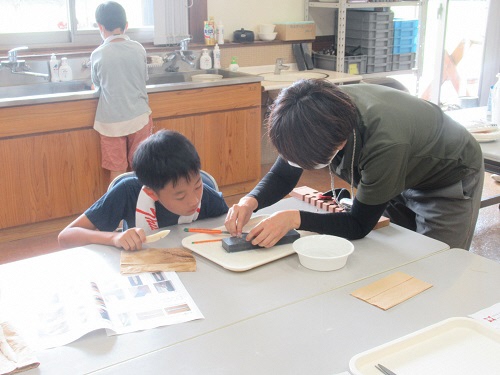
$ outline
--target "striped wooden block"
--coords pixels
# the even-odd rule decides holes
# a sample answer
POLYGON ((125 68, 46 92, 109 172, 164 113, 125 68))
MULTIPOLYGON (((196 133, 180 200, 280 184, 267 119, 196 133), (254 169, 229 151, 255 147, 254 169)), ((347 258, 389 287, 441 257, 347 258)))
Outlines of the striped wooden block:
MULTIPOLYGON (((301 187, 297 187, 289 194, 290 196, 305 202, 319 209, 329 212, 333 213, 338 212, 343 212, 344 210, 331 200, 325 200, 318 197, 321 193, 321 192, 307 186, 303 186, 301 187)), ((388 226, 390 223, 390 219, 382 215, 377 224, 375 226, 373 230, 388 226)))

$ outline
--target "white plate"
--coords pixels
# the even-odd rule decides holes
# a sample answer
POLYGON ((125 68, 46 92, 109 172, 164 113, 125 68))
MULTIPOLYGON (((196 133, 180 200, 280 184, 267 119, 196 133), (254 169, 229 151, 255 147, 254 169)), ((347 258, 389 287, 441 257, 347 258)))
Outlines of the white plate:
POLYGON ((496 330, 470 318, 451 318, 354 356, 349 363, 351 374, 356 375, 381 375, 375 367, 376 364, 382 364, 397 374, 412 375, 432 374, 447 375, 498 374, 500 370, 500 331, 496 330))
MULTIPOLYGON (((227 237, 227 235, 219 235, 203 234, 199 233, 185 238, 181 241, 183 246, 225 268, 229 270, 239 272, 248 270, 295 253, 292 243, 277 246, 267 249, 259 249, 230 253, 223 249, 221 242, 215 242, 200 244, 192 244, 192 242, 197 241, 227 237)), ((244 228, 244 231, 248 231, 269 215, 259 215, 253 217, 244 228)), ((304 231, 299 231, 301 237, 316 233, 304 231)), ((226 230, 224 226, 216 228, 226 230)))
POLYGON ((479 142, 491 142, 500 139, 500 131, 497 130, 497 131, 481 133, 476 133, 471 132, 472 136, 479 142))

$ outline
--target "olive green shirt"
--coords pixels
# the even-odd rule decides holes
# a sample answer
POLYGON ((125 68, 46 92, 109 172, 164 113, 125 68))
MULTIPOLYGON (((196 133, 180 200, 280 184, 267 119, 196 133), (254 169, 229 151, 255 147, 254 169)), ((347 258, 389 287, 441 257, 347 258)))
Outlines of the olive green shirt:
MULTIPOLYGON (((481 150, 478 143, 465 128, 443 113, 439 107, 429 102, 417 98, 409 94, 379 85, 370 84, 343 85, 339 88, 352 98, 358 108, 360 117, 356 132, 356 142, 354 158, 354 184, 357 188, 356 198, 364 204, 375 205, 387 202, 407 189, 432 190, 448 186, 479 170, 483 162, 481 150)), ((333 161, 331 167, 332 171, 347 181, 351 181, 351 164, 354 146, 353 134, 349 139, 344 149, 333 161)))

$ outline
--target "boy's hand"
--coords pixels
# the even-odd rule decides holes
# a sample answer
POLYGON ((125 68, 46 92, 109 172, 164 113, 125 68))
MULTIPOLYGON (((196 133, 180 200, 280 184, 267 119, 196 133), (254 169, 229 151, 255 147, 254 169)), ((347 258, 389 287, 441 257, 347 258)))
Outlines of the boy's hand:
POLYGON ((247 224, 253 212, 257 208, 258 204, 256 199, 252 197, 244 197, 240 199, 239 203, 232 206, 229 210, 224 223, 227 230, 230 232, 231 236, 241 236, 244 225, 247 224))
POLYGON ((119 248, 123 248, 123 250, 129 251, 133 251, 142 249, 142 245, 146 238, 145 231, 141 228, 131 228, 123 232, 115 234, 117 235, 113 239, 113 245, 119 248))

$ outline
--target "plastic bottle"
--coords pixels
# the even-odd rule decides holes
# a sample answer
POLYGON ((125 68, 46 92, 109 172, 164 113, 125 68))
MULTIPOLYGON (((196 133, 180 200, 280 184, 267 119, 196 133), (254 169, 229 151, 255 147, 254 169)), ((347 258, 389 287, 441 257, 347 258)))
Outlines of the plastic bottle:
POLYGON ((214 35, 214 30, 213 25, 209 22, 211 21, 204 21, 204 37, 205 45, 213 45, 214 35))
POLYGON ((492 99, 494 86, 493 84, 490 88, 489 93, 487 104, 487 106, 486 117, 487 121, 491 121, 492 109, 492 99))
POLYGON ((204 70, 213 68, 212 67, 212 60, 209 54, 208 55, 208 50, 204 48, 203 50, 202 48, 202 54, 200 58, 200 69, 204 69, 204 70))
POLYGON ((224 27, 221 21, 219 21, 217 28, 217 44, 221 45, 224 44, 224 27))
POLYGON ((58 82, 60 81, 59 76, 59 64, 55 54, 52 54, 50 58, 49 64, 49 68, 50 78, 51 82, 58 82))
POLYGON ((214 69, 221 69, 221 54, 220 49, 218 44, 216 44, 213 51, 214 61, 213 60, 214 64, 213 65, 214 69))
POLYGON ((232 57, 231 64, 230 62, 229 69, 230 71, 235 72, 239 69, 239 66, 236 60, 236 57, 232 57))
POLYGON ((495 76, 497 77, 497 81, 494 86, 493 90, 492 99, 492 106, 491 123, 494 124, 500 125, 500 73, 499 73, 495 76))
POLYGON ((61 64, 59 68, 59 77, 61 81, 70 81, 73 79, 72 70, 70 66, 68 65, 66 56, 61 59, 61 64))
POLYGON ((212 32, 210 40, 210 45, 215 45, 216 43, 216 26, 215 21, 213 16, 212 15, 209 19, 209 25, 211 26, 212 32))

